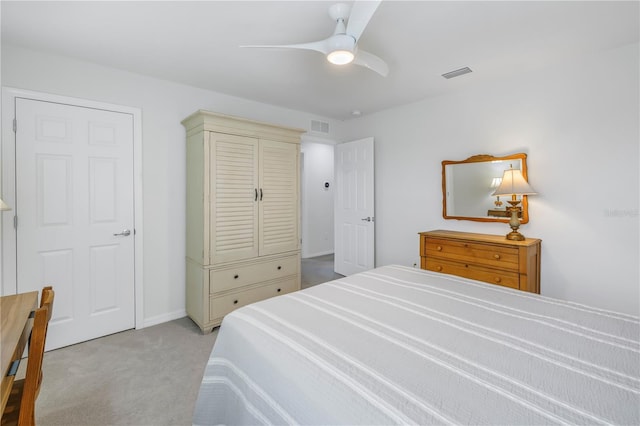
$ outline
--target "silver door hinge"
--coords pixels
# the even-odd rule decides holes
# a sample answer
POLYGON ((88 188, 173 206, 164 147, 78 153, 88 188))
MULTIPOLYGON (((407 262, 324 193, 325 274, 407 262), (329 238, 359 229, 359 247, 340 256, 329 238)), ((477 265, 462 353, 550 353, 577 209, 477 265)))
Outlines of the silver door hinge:
POLYGON ((17 229, 18 223, 18 218, 16 214, 14 217, 13 223, 14 227, 14 229, 18 230, 17 229))
POLYGON ((13 120, 13 132, 16 133, 17 133, 17 121, 15 117, 13 120))

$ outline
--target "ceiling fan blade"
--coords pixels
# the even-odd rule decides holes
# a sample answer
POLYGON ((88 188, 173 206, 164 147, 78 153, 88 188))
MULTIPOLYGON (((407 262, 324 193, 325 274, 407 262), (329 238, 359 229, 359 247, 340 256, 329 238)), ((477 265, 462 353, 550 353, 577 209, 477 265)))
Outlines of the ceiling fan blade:
POLYGON ((384 77, 388 76, 389 68, 386 62, 377 56, 368 52, 362 50, 358 50, 353 63, 368 68, 384 77))
POLYGON ((243 45, 238 47, 245 48, 282 48, 295 49, 312 50, 320 52, 326 55, 329 51, 327 40, 322 40, 320 41, 305 43, 282 45, 243 45))
POLYGON ((347 34, 355 38, 356 42, 359 40, 368 23, 382 1, 355 1, 352 6, 351 12, 348 21, 346 31, 347 34))

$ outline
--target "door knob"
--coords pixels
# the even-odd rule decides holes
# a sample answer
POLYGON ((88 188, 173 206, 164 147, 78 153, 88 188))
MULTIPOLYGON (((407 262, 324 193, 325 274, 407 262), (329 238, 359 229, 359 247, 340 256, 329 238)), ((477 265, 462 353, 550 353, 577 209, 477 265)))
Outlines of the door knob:
POLYGON ((129 236, 131 233, 132 232, 128 229, 126 229, 121 232, 122 233, 118 233, 112 234, 115 236, 129 236))

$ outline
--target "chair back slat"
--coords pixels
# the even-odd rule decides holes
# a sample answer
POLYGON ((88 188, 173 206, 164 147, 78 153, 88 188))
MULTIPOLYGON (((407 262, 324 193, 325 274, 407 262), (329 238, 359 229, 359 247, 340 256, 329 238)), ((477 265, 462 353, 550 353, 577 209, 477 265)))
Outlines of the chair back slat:
POLYGON ((51 287, 45 287, 42 292, 40 308, 36 309, 34 315, 34 320, 29 343, 27 365, 25 379, 20 381, 14 382, 14 388, 19 388, 21 395, 19 395, 19 402, 9 416, 6 409, 2 417, 2 425, 15 423, 15 414, 17 414, 17 426, 35 426, 35 402, 38 396, 42 379, 42 366, 49 321, 52 315, 54 298, 55 294, 51 287))

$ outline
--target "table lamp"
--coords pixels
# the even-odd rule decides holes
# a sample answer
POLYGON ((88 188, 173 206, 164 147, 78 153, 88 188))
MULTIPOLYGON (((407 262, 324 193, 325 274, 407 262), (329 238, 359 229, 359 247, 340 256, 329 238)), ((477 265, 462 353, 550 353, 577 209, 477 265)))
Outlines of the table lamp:
POLYGON ((511 195, 511 200, 506 200, 511 206, 506 208, 510 215, 509 225, 513 231, 506 235, 506 239, 510 240, 519 241, 525 240, 525 238, 518 230, 520 223, 519 217, 521 210, 520 201, 516 196, 531 195, 536 194, 535 190, 527 182, 519 169, 513 169, 510 164, 510 169, 504 171, 501 184, 492 195, 496 196, 503 195, 511 195))
MULTIPOLYGON (((493 177, 490 186, 491 190, 492 189, 499 187, 502 181, 502 177, 493 177)), ((500 208, 501 205, 502 207, 503 202, 501 201, 499 196, 498 195, 496 201, 494 201, 496 208, 500 208)))

